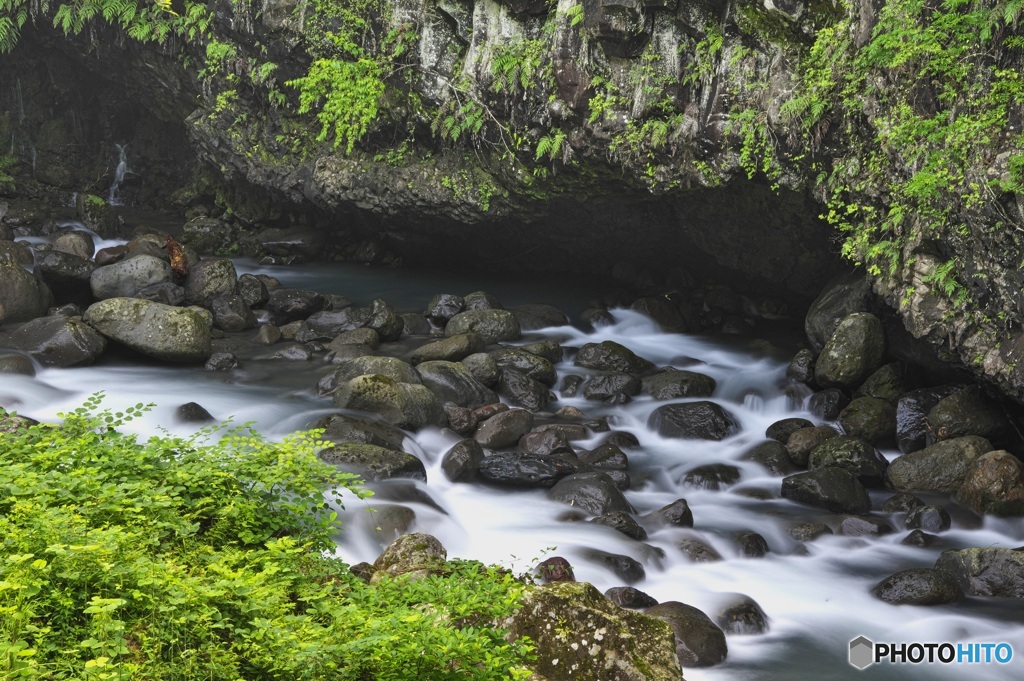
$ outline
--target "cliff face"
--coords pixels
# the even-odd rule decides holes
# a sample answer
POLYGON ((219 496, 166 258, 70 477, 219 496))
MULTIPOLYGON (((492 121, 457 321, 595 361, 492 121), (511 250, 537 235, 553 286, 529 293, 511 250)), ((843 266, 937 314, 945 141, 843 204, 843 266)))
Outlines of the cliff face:
POLYGON ((261 3, 220 0, 205 6, 188 4, 164 43, 141 45, 108 25, 66 38, 40 16, 10 56, 26 66, 5 69, 3 135, 21 136, 65 163, 63 175, 37 165, 19 186, 101 190, 114 164, 112 143, 123 138, 140 169, 135 200, 144 203, 182 201, 215 187, 237 213, 255 220, 286 212, 316 220, 339 240, 371 236, 408 259, 488 268, 606 271, 618 262, 699 279, 712 278, 806 300, 836 268, 837 243, 867 270, 881 296, 902 314, 910 331, 952 351, 1011 395, 1024 398, 1019 267, 1024 251, 1019 177, 1021 96, 1011 73, 1019 67, 1021 43, 1011 11, 998 2, 921 4, 906 0, 841 4, 795 1, 545 0, 266 0, 261 3), (85 102, 88 96, 58 82, 93 80, 104 94, 81 106, 94 126, 78 135, 94 161, 69 167, 58 140, 40 144, 47 124, 73 136, 74 121, 52 115, 54 103, 85 102), (37 101, 16 122, 11 114, 14 73, 28 74, 37 101), (217 181, 177 192, 197 160, 217 181))

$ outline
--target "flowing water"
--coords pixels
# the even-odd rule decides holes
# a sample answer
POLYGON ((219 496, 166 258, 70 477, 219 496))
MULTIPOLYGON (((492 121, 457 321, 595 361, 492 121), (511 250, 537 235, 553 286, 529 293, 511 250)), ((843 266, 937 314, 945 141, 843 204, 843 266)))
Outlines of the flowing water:
MULTIPOLYGON (((874 599, 868 590, 882 578, 900 569, 931 566, 942 549, 974 546, 1015 547, 1024 544, 1024 524, 1014 520, 979 519, 954 510, 954 525, 929 549, 903 546, 902 516, 886 518, 898 531, 880 538, 825 536, 802 547, 786 531, 794 521, 819 521, 837 528, 839 517, 779 498, 780 481, 741 457, 776 420, 796 416, 814 419, 786 394, 785 368, 792 351, 755 350, 735 339, 662 333, 649 319, 629 310, 616 310, 613 324, 588 333, 567 325, 530 333, 522 342, 550 338, 569 346, 613 339, 660 366, 685 367, 712 376, 718 383, 713 399, 733 414, 743 430, 720 443, 661 438, 646 427, 648 415, 663 403, 641 396, 628 405, 608 405, 559 396, 556 406, 575 405, 592 418, 604 416, 613 429, 635 434, 641 447, 627 449, 634 485, 625 495, 641 515, 684 497, 695 518, 694 529, 665 528, 639 543, 605 527, 567 519, 571 508, 547 499, 543 490, 514 490, 448 482, 440 471, 440 458, 459 438, 452 433, 430 428, 410 436, 406 447, 425 461, 429 482, 381 484, 376 499, 348 499, 338 553, 351 563, 373 559, 393 537, 382 536, 368 510, 382 503, 400 503, 416 513, 412 529, 437 535, 452 556, 504 564, 523 572, 537 560, 554 554, 569 558, 578 579, 592 582, 601 590, 623 584, 611 571, 586 560, 587 548, 629 556, 643 563, 647 577, 635 586, 661 601, 683 601, 710 613, 737 592, 755 599, 771 620, 766 634, 728 637, 729 659, 717 668, 685 671, 686 679, 717 681, 748 679, 1018 679, 1024 677, 1024 616, 1019 601, 970 598, 956 605, 933 607, 891 606, 874 599), (1008 642, 1015 650, 1008 665, 876 665, 861 673, 847 663, 847 643, 860 634, 879 642, 1008 642), (729 463, 741 469, 741 481, 722 492, 684 487, 679 481, 691 468, 708 463, 729 463), (711 563, 689 563, 675 545, 683 537, 700 537, 718 550, 725 560, 711 563), (731 537, 741 530, 759 532, 771 550, 763 559, 742 558, 731 537)), ((316 379, 329 369, 318 362, 246 361, 238 371, 223 373, 110 359, 93 368, 41 369, 35 377, 0 377, 0 404, 42 420, 79 405, 88 394, 104 389, 110 408, 156 401, 156 409, 127 428, 139 433, 155 433, 159 425, 186 432, 187 426, 173 425, 176 406, 196 400, 218 418, 232 417, 236 423, 251 421, 271 437, 309 426, 333 410, 328 399, 316 396, 316 379)), ((574 313, 585 306, 591 283, 544 280, 531 289, 504 282, 437 274, 418 279, 414 273, 349 266, 306 266, 266 270, 287 284, 341 293, 362 304, 379 295, 405 311, 421 311, 432 293, 488 290, 509 305, 527 302, 555 303, 574 313)), ((566 361, 558 366, 559 374, 582 373, 566 361)), ((599 433, 580 447, 595 447, 605 435, 599 433)), ((872 492, 876 509, 889 494, 872 492)), ((400 355, 403 347, 384 345, 382 351, 400 355)), ((251 263, 239 262, 240 272, 257 270, 251 263)))

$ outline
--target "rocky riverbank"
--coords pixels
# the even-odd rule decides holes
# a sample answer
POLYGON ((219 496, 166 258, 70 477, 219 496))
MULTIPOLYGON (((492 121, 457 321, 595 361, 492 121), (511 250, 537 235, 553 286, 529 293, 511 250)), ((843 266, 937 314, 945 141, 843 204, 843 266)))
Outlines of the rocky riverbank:
MULTIPOLYGON (((0 369, 30 375, 35 368, 90 365, 113 352, 151 362, 203 365, 212 372, 231 372, 268 362, 291 363, 335 409, 318 424, 332 443, 320 457, 375 484, 404 479, 426 480, 427 469, 406 436, 426 428, 460 436, 444 453, 439 470, 453 484, 482 485, 504 490, 544 490, 547 499, 565 505, 564 524, 585 522, 611 528, 643 549, 644 561, 593 545, 583 560, 614 572, 623 585, 605 594, 613 603, 666 620, 675 634, 675 651, 682 666, 711 666, 727 659, 729 637, 764 634, 772 616, 746 594, 707 614, 679 601, 658 603, 640 589, 661 548, 644 543, 652 533, 679 530, 673 549, 693 564, 815 551, 813 542, 830 533, 875 542, 898 533, 909 546, 939 546, 956 519, 1024 515, 1019 414, 934 357, 928 358, 896 331, 864 283, 855 277, 835 280, 816 300, 805 317, 806 346, 794 354, 787 373, 786 390, 794 406, 806 403, 813 418, 780 419, 744 456, 777 482, 759 495, 802 505, 802 519, 789 525, 786 541, 749 530, 722 536, 709 532, 682 497, 651 511, 639 511, 629 497, 652 481, 630 463, 644 454, 636 435, 616 427, 606 410, 641 400, 656 404, 645 424, 658 438, 697 444, 725 441, 740 432, 735 406, 721 399, 719 383, 691 357, 655 362, 614 339, 576 344, 530 333, 570 322, 564 312, 543 303, 509 308, 487 293, 437 293, 423 310, 401 312, 381 298, 362 308, 340 295, 281 286, 272 276, 241 274, 229 258, 201 257, 183 234, 180 250, 167 235, 142 230, 125 243, 94 251, 95 238, 84 231, 6 225, 0 247, 0 369)), ((1008 547, 951 547, 929 568, 911 565, 873 587, 874 596, 892 604, 943 605, 964 597, 1015 598, 1024 595, 1024 554, 1008 547)), ((599 328, 615 321, 608 302, 640 312, 668 332, 713 331, 752 343, 780 309, 724 287, 693 285, 631 299, 621 295, 587 310, 575 323, 599 328)), ((611 618, 621 646, 650 622, 614 610, 585 585, 552 587, 524 612, 542 612, 552 598, 585 610, 590 623, 611 618)), ((745 474, 737 462, 720 462, 688 469, 679 484, 700 492, 734 490, 745 474)), ((554 680, 573 637, 557 630, 538 662, 540 672, 554 680)), ((414 515, 398 503, 377 521, 397 536, 412 528, 414 515)), ((540 564, 540 579, 572 583, 572 565, 557 557, 540 564)), ((198 421, 210 418, 199 399, 180 411, 181 418, 198 421)), ((653 666, 660 652, 635 649, 634 653, 653 666)), ((293 239, 291 249, 311 249, 310 244, 293 239)), ((523 632, 538 640, 544 633, 534 627, 523 632)))

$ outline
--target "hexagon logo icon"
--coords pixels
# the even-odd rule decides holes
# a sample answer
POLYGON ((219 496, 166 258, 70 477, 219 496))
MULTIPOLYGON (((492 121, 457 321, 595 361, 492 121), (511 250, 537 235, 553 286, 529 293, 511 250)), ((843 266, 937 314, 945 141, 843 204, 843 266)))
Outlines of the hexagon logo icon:
POLYGON ((851 640, 849 644, 849 663, 860 670, 862 670, 874 663, 874 645, 872 641, 863 636, 860 636, 855 639, 851 640))

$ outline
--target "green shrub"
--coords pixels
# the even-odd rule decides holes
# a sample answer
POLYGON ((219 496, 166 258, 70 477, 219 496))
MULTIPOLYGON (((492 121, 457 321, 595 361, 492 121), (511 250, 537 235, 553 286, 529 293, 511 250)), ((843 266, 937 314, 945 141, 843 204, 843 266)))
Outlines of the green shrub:
POLYGON ((501 570, 469 562, 449 562, 445 574, 416 581, 395 577, 371 586, 351 575, 342 562, 330 556, 337 519, 331 505, 342 488, 361 493, 356 478, 319 461, 317 432, 299 433, 279 443, 266 441, 246 427, 207 429, 192 437, 156 437, 143 442, 117 428, 147 409, 141 404, 121 412, 98 411, 98 395, 54 425, 43 424, 3 434, 0 455, 0 679, 269 679, 492 679, 521 677, 529 642, 507 643, 493 621, 515 609, 523 585, 501 570))

